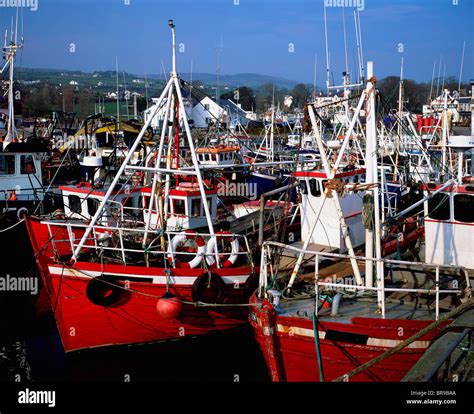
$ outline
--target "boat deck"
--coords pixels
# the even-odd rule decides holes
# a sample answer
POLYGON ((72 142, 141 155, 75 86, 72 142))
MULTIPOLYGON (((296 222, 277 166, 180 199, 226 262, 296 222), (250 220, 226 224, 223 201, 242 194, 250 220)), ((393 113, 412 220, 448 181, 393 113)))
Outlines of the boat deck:
MULTIPOLYGON (((308 266, 315 266, 315 254, 316 252, 327 253, 338 253, 338 249, 332 248, 328 246, 323 245, 314 243, 310 243, 307 248, 308 251, 315 252, 315 253, 309 253, 304 254, 303 261, 303 265, 308 266)), ((280 258, 280 268, 281 270, 293 267, 295 264, 299 256, 299 252, 292 250, 285 250, 280 258)), ((291 246, 299 249, 303 249, 304 242, 298 241, 291 244, 291 246)))
MULTIPOLYGON (((378 311, 376 297, 361 297, 356 299, 348 298, 342 299, 339 307, 338 316, 331 316, 331 308, 323 308, 318 313, 319 320, 325 320, 334 322, 351 324, 353 317, 381 319, 382 315, 378 311)), ((423 320, 430 320, 435 318, 435 312, 434 308, 430 309, 426 307, 420 308, 413 303, 386 300, 385 315, 385 319, 400 319, 423 320)), ((277 312, 279 316, 288 317, 292 317, 311 318, 314 310, 314 298, 297 300, 282 300, 279 308, 277 312)))

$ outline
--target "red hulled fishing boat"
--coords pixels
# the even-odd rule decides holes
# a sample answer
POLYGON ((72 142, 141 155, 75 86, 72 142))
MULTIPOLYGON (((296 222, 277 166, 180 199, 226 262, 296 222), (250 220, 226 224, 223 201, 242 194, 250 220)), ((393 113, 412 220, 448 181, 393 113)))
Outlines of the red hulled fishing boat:
POLYGON ((170 21, 173 38, 173 67, 170 78, 159 99, 155 111, 124 155, 125 159, 110 183, 99 182, 100 174, 91 174, 92 182, 61 187, 65 209, 47 217, 26 217, 28 231, 64 347, 66 351, 99 346, 161 341, 233 328, 248 321, 248 298, 257 285, 257 277, 249 242, 245 236, 233 233, 232 228, 219 214, 216 188, 202 176, 184 107, 180 80, 176 71, 175 36, 174 24, 170 21), (153 118, 162 107, 166 109, 159 140, 145 143, 144 137, 153 118), (189 147, 191 159, 185 165, 180 156, 180 144, 184 139, 189 147))

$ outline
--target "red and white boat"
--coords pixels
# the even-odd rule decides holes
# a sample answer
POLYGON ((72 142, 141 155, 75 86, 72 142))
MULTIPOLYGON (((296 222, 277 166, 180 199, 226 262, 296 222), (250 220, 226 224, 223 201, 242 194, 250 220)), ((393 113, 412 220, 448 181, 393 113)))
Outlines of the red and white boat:
POLYGON ((248 298, 258 283, 249 243, 245 237, 228 231, 217 215, 217 191, 203 179, 186 116, 175 64, 175 27, 170 21, 173 37, 173 71, 156 105, 157 111, 162 103, 166 105, 166 118, 159 142, 149 150, 139 166, 132 162, 153 116, 149 119, 128 152, 123 164, 111 183, 98 188, 87 183, 61 188, 66 210, 47 218, 25 217, 28 230, 65 351, 109 345, 130 344, 174 339, 232 328, 248 321, 248 298), (191 154, 191 164, 181 169, 178 142, 181 137, 186 138, 191 154), (182 182, 185 175, 192 179, 182 182))
MULTIPOLYGON (((443 185, 428 184, 424 200, 426 221, 425 262, 391 260, 382 257, 384 251, 393 252, 393 245, 383 245, 384 224, 381 220, 377 164, 374 84, 370 79, 361 97, 358 111, 366 101, 367 122, 366 133, 366 169, 341 172, 339 168, 345 144, 333 165, 327 157, 316 123, 312 105, 307 106, 321 155, 322 169, 294 173, 301 184, 302 241, 287 245, 273 242, 264 242, 261 255, 259 288, 250 300, 254 304, 249 317, 273 381, 401 381, 440 333, 441 324, 396 353, 361 371, 352 371, 400 344, 440 318, 443 313, 454 309, 470 297, 471 287, 467 269, 473 269, 472 258, 466 250, 472 246, 474 234, 472 206, 474 195, 469 187, 451 180, 443 185), (358 246, 365 246, 365 255, 359 254, 358 246)), ((416 241, 424 232, 411 229, 409 238, 401 236, 408 244, 416 241)), ((401 218, 416 208, 415 204, 391 219, 401 218)), ((350 139, 352 131, 350 127, 344 141, 350 139)), ((353 125, 359 114, 356 110, 353 120, 353 125)), ((369 64, 369 80, 373 72, 369 64)))

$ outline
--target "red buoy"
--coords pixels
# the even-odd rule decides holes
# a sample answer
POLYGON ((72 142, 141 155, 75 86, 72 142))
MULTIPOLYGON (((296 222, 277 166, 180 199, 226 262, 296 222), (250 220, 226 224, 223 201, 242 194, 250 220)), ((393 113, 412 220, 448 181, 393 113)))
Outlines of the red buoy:
POLYGON ((159 316, 164 319, 176 319, 181 312, 182 308, 182 304, 178 297, 168 292, 167 292, 157 301, 156 308, 159 316))

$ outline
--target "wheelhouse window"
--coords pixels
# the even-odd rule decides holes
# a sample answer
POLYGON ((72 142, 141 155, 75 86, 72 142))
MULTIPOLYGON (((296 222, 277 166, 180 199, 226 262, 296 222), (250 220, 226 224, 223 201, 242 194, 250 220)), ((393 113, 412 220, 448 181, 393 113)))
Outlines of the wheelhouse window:
POLYGON ((309 180, 309 186, 311 194, 312 195, 315 197, 319 197, 321 194, 321 192, 319 184, 317 180, 313 178, 309 180))
POLYGON ((0 176, 9 175, 14 175, 15 173, 15 156, 13 155, 0 155, 0 176))
POLYGON ((307 186, 306 179, 302 179, 304 180, 301 180, 299 185, 301 194, 307 195, 308 194, 308 190, 307 186))
POLYGON ((185 200, 181 199, 173 199, 173 210, 174 214, 180 215, 184 215, 186 214, 185 207, 185 200))
POLYGON ((191 216, 193 217, 197 217, 201 215, 201 199, 192 199, 191 202, 191 216))
POLYGON ((22 155, 20 159, 20 168, 21 174, 35 174, 36 170, 34 160, 32 155, 22 155))
POLYGON ((470 223, 474 222, 474 196, 467 194, 461 194, 454 196, 454 220, 465 223, 470 223))
POLYGON ((87 198, 87 206, 89 215, 91 216, 95 215, 97 211, 99 206, 99 202, 97 199, 93 198, 87 198))
POLYGON ((73 195, 69 195, 68 198, 69 209, 74 213, 81 213, 82 209, 81 204, 81 200, 79 196, 73 195))
MULTIPOLYGON (((212 198, 208 197, 206 197, 207 202, 209 211, 211 214, 212 216, 212 212, 213 204, 212 198)), ((203 215, 205 215, 203 210, 202 216, 203 215)))
POLYGON ((448 220, 451 218, 450 209, 449 194, 441 194, 434 195, 428 202, 428 214, 430 218, 437 220, 448 220))

